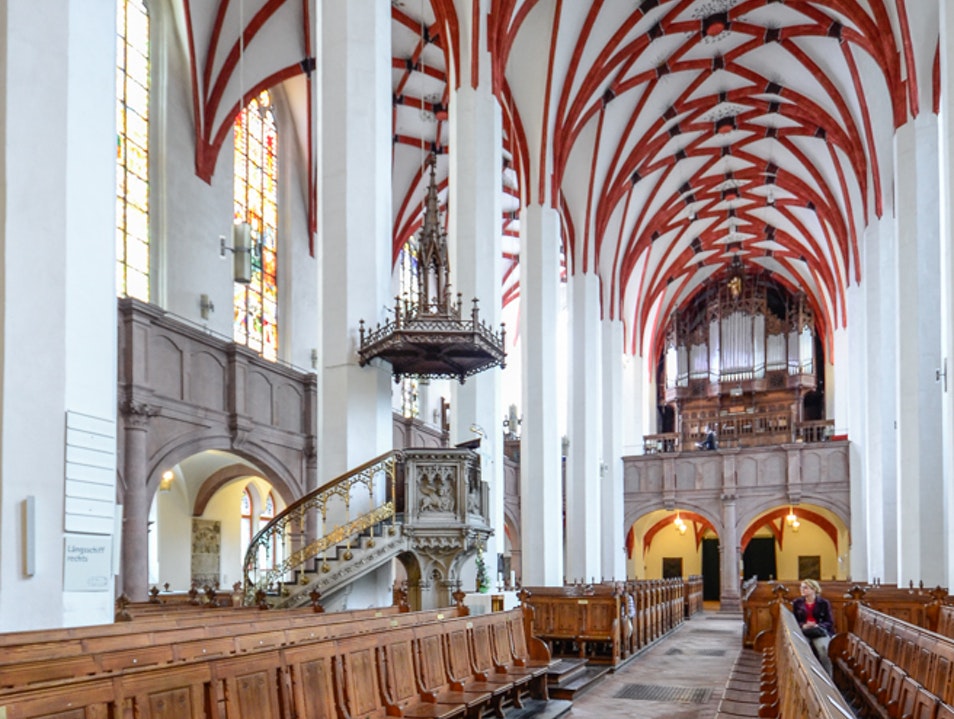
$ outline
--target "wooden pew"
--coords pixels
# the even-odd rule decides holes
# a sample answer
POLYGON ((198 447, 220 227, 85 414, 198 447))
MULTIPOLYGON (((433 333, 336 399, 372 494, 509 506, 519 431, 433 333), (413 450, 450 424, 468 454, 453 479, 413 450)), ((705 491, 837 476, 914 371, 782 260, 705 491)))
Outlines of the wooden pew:
MULTIPOLYGON (((258 612, 247 614, 238 622, 229 617, 220 622, 210 622, 207 614, 204 624, 184 627, 162 624, 149 625, 153 631, 142 631, 127 623, 104 626, 104 635, 52 642, 46 632, 41 632, 44 641, 30 643, 25 633, 19 633, 24 643, 7 645, 0 654, 0 687, 18 686, 48 679, 56 679, 83 674, 114 671, 122 668, 252 651, 325 637, 330 633, 373 631, 386 627, 392 621, 430 621, 439 616, 456 616, 460 610, 449 608, 428 613, 415 613, 413 619, 402 620, 408 614, 374 609, 322 614, 295 610, 290 612, 258 612)), ((87 627, 84 634, 90 634, 92 628, 87 627)))
POLYGON ((685 591, 685 618, 688 619, 697 614, 703 611, 704 606, 703 595, 703 578, 699 575, 692 575, 687 578, 684 585, 685 591))
POLYGON ((934 631, 946 637, 954 639, 954 606, 945 604, 937 604, 937 619, 935 623, 934 631))
MULTIPOLYGON (((922 627, 932 627, 931 615, 937 605, 949 601, 946 589, 938 588, 928 590, 921 587, 899 587, 895 585, 882 585, 872 586, 843 581, 821 581, 823 596, 831 603, 836 633, 848 631, 845 609, 850 603, 862 601, 888 615, 922 627)), ((799 581, 773 582, 756 582, 743 600, 744 646, 751 647, 755 637, 762 631, 769 629, 772 623, 770 606, 778 593, 789 602, 800 595, 799 581)))
POLYGON ((785 719, 842 719, 855 715, 814 656, 790 610, 779 600, 772 607, 774 621, 771 629, 760 634, 755 643, 755 656, 744 649, 733 672, 718 709, 715 719, 735 719, 739 717, 781 717, 785 719))
POLYGON ((394 716, 430 718, 463 717, 468 707, 462 702, 449 701, 441 702, 434 696, 422 696, 422 687, 419 682, 414 635, 412 628, 390 632, 378 647, 378 664, 382 678, 382 692, 388 714, 394 716))
MULTIPOLYGON (((225 644, 216 653, 192 651, 189 658, 149 665, 117 661, 114 669, 104 674, 100 658, 94 656, 93 675, 83 666, 77 675, 52 679, 48 675, 32 686, 0 690, 0 717, 29 719, 283 719, 296 718, 339 719, 405 716, 414 719, 457 719, 467 714, 478 719, 487 707, 502 715, 502 703, 494 704, 494 697, 509 697, 519 707, 518 685, 524 686, 550 662, 544 643, 526 636, 525 608, 479 617, 480 632, 474 632, 476 618, 458 617, 453 609, 365 620, 358 628, 354 622, 326 623, 328 635, 279 646, 276 629, 267 630, 276 641, 250 642, 250 651, 225 653, 225 644), (476 665, 486 663, 487 646, 515 666, 494 663, 492 681, 477 674, 476 665)), ((150 651, 153 647, 138 647, 129 651, 150 651)), ((117 651, 102 656, 118 658, 117 651)))
POLYGON ((850 631, 834 636, 830 649, 838 684, 857 706, 868 715, 885 719, 904 717, 931 719, 937 714, 943 715, 954 707, 954 640, 860 604, 853 604, 846 611, 850 631))
POLYGON ((211 690, 212 685, 211 664, 206 662, 189 663, 153 670, 128 672, 115 681, 116 693, 114 700, 118 717, 127 715, 144 719, 192 719, 206 716, 212 719, 218 715, 213 712, 211 690))
MULTIPOLYGON (((541 698, 548 698, 547 673, 550 664, 549 651, 540 639, 535 640, 533 656, 525 646, 519 651, 514 647, 512 636, 516 632, 519 641, 523 636, 524 626, 519 627, 514 633, 509 620, 507 622, 493 621, 490 627, 491 645, 494 664, 509 674, 522 675, 530 682, 530 690, 533 696, 541 698)), ((525 618, 521 617, 517 621, 524 622, 525 618)))
POLYGON ((322 641, 295 646, 285 647, 280 652, 280 661, 285 670, 284 678, 286 706, 293 708, 290 716, 311 719, 338 719, 338 707, 344 707, 345 703, 340 691, 342 668, 338 643, 333 641, 322 641))
MULTIPOLYGON (((647 580, 596 585, 572 585, 564 587, 528 587, 529 603, 534 609, 533 635, 545 640, 555 656, 576 656, 616 666, 640 649, 659 639, 686 619, 686 587, 681 579, 666 580, 647 580)), ((697 600, 701 609, 701 593, 697 600)))
POLYGON ((504 700, 509 699, 511 704, 518 691, 513 682, 504 675, 490 674, 478 675, 473 666, 470 635, 473 627, 472 622, 462 623, 457 622, 444 633, 443 637, 448 677, 454 690, 468 692, 485 692, 491 694, 491 707, 497 719, 504 719, 504 700))
MULTIPOLYGON (((477 615, 468 622, 470 628, 469 635, 471 649, 472 665, 476 676, 485 681, 495 681, 499 676, 512 685, 511 703, 518 708, 522 707, 522 693, 531 689, 531 681, 534 677, 533 672, 518 667, 512 671, 507 666, 495 662, 491 633, 496 618, 492 615, 477 615)), ((543 692, 534 698, 547 699, 546 685, 543 681, 543 692)))
POLYGON ((421 624, 413 628, 418 674, 418 683, 426 700, 442 704, 465 705, 468 718, 480 719, 485 709, 491 708, 493 697, 491 692, 484 690, 470 691, 464 688, 457 689, 447 674, 443 639, 446 629, 442 624, 421 624))

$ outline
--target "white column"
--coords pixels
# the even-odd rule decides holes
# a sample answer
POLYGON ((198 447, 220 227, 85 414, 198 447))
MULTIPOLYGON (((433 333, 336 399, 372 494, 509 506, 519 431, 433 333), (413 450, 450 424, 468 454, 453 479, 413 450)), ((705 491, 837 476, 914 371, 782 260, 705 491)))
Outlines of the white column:
POLYGON ((569 352, 568 437, 569 441, 566 463, 566 578, 571 581, 601 580, 601 476, 600 465, 602 457, 601 426, 602 367, 599 280, 594 273, 574 273, 567 281, 569 320, 569 352))
POLYGON ((656 396, 647 383, 645 358, 639 355, 626 354, 623 360, 623 397, 628 399, 623 411, 623 427, 622 450, 623 456, 643 454, 644 450, 643 435, 657 432, 655 425, 656 407, 652 398, 656 396))
POLYGON ((521 310, 523 409, 521 444, 521 546, 523 570, 522 584, 529 586, 561 586, 563 581, 563 501, 560 436, 557 421, 556 326, 559 302, 560 241, 559 218, 555 210, 534 204, 521 212, 521 310))
MULTIPOLYGON (((951 513, 954 509, 954 216, 951 211, 954 206, 954 85, 954 14, 948 2, 940 2, 940 53, 941 61, 939 165, 941 169, 940 194, 940 254, 939 258, 940 288, 941 371, 946 374, 941 378, 942 439, 943 467, 942 471, 944 532, 943 547, 951 547, 954 542, 954 524, 951 520, 951 513)), ((940 583, 949 587, 954 576, 954 552, 949 551, 946 558, 945 575, 940 583)))
POLYGON ((623 425, 623 360, 623 324, 620 320, 603 320, 601 328, 603 392, 602 413, 601 513, 602 519, 601 542, 601 576, 607 579, 623 580, 626 576, 624 539, 625 535, 624 520, 622 447, 623 425))
POLYGON ((117 332, 115 268, 115 47, 116 19, 114 3, 38 3, 32 0, 9 0, 0 5, 0 171, 5 180, 0 186, 0 288, 3 311, 0 321, 0 406, 4 420, 0 437, 0 631, 107 622, 113 619, 114 583, 108 580, 102 591, 66 591, 64 583, 66 538, 74 536, 99 543, 110 553, 118 550, 113 533, 116 462, 115 452, 117 332), (78 489, 64 469, 67 465, 66 443, 87 446, 91 436, 65 432, 67 411, 113 428, 96 451, 98 497, 72 495, 97 516, 88 520, 67 510, 63 486, 78 489), (24 527, 24 507, 29 496, 35 499, 35 520, 31 533, 24 527), (24 563, 27 542, 35 548, 35 565, 29 574, 24 563))
POLYGON ((373 326, 385 319, 386 307, 390 307, 391 237, 391 104, 390 3, 385 0, 353 0, 319 4, 321 85, 319 188, 320 195, 319 261, 320 305, 319 348, 319 480, 320 485, 390 449, 393 441, 390 401, 390 366, 377 360, 370 366, 359 368, 356 355, 359 319, 373 326))
MULTIPOLYGON (((462 296, 465 316, 469 314, 473 297, 479 299, 480 318, 498 331, 501 320, 502 110, 492 91, 490 57, 486 50, 485 33, 481 29, 478 49, 470 45, 471 34, 468 27, 462 34, 461 66, 470 72, 472 52, 478 56, 480 85, 474 89, 468 80, 450 94, 449 125, 450 166, 448 191, 451 283, 462 296)), ((494 535, 489 539, 485 556, 493 584, 497 579, 496 557, 504 548, 503 505, 504 501, 502 420, 505 414, 501 398, 501 370, 495 368, 471 377, 462 385, 454 384, 452 389, 451 444, 475 439, 469 427, 476 425, 484 430, 481 445, 482 478, 489 484, 491 506, 490 517, 494 535)), ((469 7, 478 0, 459 1, 458 16, 466 27, 473 17, 469 7)))
POLYGON ((935 380, 935 371, 940 363, 940 327, 937 319, 940 309, 939 175, 937 159, 938 145, 937 118, 931 113, 924 113, 897 131, 895 143, 897 175, 896 187, 897 249, 896 263, 898 298, 895 314, 897 329, 896 355, 898 364, 897 403, 897 455, 899 583, 924 581, 929 586, 942 583, 945 574, 946 549, 943 545, 943 507, 938 498, 943 496, 941 433, 941 394, 935 380))
POLYGON ((880 546, 869 549, 869 512, 877 511, 879 504, 869 504, 872 479, 866 470, 865 458, 872 436, 869 415, 870 376, 868 372, 868 353, 866 347, 867 313, 865 287, 852 284, 846 291, 848 324, 834 332, 834 362, 830 363, 835 381, 826 385, 826 395, 835 395, 834 427, 847 431, 849 439, 850 528, 853 541, 850 548, 849 567, 838 567, 842 572, 862 581, 872 576, 869 567, 869 557, 871 553, 880 558, 883 553, 880 546))
MULTIPOLYGON (((898 521, 897 496, 897 394, 887 389, 896 385, 898 372, 897 355, 893 352, 868 352, 868 381, 866 391, 871 446, 866 455, 869 490, 868 502, 869 542, 872 551, 880 551, 883 558, 880 566, 876 564, 870 567, 868 578, 877 577, 884 582, 896 583, 898 579, 898 545, 896 540, 898 521)), ((868 313, 866 348, 891 347, 896 341, 897 280, 895 271, 896 243, 896 227, 892 218, 886 217, 868 227, 865 235, 866 301, 868 313)))

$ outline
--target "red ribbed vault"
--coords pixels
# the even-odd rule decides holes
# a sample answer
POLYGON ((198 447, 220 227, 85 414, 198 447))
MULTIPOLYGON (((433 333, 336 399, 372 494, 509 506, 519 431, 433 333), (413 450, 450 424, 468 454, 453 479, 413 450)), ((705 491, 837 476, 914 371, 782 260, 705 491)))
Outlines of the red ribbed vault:
MULTIPOLYGON (((393 253, 419 228, 424 189, 422 168, 428 152, 437 153, 439 187, 446 188, 449 104, 462 76, 492 86, 503 108, 502 176, 505 304, 519 297, 519 209, 535 202, 550 205, 561 214, 567 273, 596 272, 601 278, 603 315, 625 321, 628 350, 655 356, 667 316, 722 273, 737 254, 750 272, 769 272, 781 285, 806 292, 829 350, 832 332, 846 323, 845 289, 861 277, 860 252, 864 228, 882 213, 884 194, 891 191, 894 129, 936 105, 937 69, 937 4, 895 0, 509 0, 392 0, 393 190, 393 253), (481 77, 469 48, 475 44, 490 50, 489 77, 481 77)), ((283 82, 298 99, 311 95, 313 1, 304 0, 216 0, 204 11, 192 0, 176 0, 193 77, 197 174, 209 179, 239 103, 257 90, 283 82)), ((313 167, 313 137, 301 139, 313 167)))
MULTIPOLYGON (((659 0, 571 2, 567 0, 493 0, 483 28, 492 56, 493 86, 504 108, 505 258, 504 303, 519 297, 519 208, 529 203, 549 203, 561 213, 568 272, 597 272, 602 279, 604 315, 625 321, 629 350, 656 355, 667 316, 722 273, 737 254, 750 272, 770 273, 783 286, 806 293, 829 351, 832 332, 846 323, 845 289, 861 278, 860 245, 864 228, 881 214, 890 171, 893 131, 928 104, 918 98, 932 87, 935 51, 913 45, 910 34, 932 28, 931 10, 917 5, 917 27, 911 28, 910 0, 835 0, 823 3, 794 0, 659 0)), ((446 148, 439 112, 451 100, 436 76, 447 64, 465 61, 448 39, 473 2, 394 0, 395 134, 395 250, 414 230, 420 202, 420 144, 446 148), (437 106, 436 121, 411 122, 411 113, 423 118, 437 106)))

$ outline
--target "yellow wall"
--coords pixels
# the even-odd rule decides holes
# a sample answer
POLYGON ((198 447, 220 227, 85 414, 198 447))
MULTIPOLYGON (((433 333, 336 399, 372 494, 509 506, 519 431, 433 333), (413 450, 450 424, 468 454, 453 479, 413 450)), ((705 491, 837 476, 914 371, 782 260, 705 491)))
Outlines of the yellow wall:
MULTIPOLYGON (((831 513, 819 507, 803 505, 812 511, 824 516, 839 530, 837 550, 828 535, 818 526, 802 518, 798 533, 786 525, 783 530, 782 547, 775 543, 777 579, 784 581, 798 580, 798 556, 820 556, 821 580, 837 579, 842 580, 851 577, 848 562, 848 529, 831 513)), ((649 551, 643 554, 643 537, 660 519, 670 521, 676 514, 671 511, 653 511, 634 522, 635 544, 632 558, 627 560, 627 574, 630 579, 657 579, 662 577, 663 557, 679 557, 683 558, 683 576, 702 574, 702 560, 701 543, 698 547, 691 522, 685 535, 680 535, 675 526, 666 526, 655 534, 649 551)), ((762 527, 754 536, 761 537, 775 536, 767 527, 762 527)), ((707 538, 717 536, 709 532, 707 538)), ((773 521, 778 526, 779 519, 773 521)))

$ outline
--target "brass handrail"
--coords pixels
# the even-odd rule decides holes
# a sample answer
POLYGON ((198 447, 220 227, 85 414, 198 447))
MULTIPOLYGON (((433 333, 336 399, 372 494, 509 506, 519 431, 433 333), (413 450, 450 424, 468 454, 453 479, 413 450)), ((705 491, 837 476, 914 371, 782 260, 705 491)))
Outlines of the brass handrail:
POLYGON ((244 593, 246 603, 250 603, 257 591, 266 590, 277 580, 339 543, 346 542, 349 553, 351 540, 362 532, 379 524, 395 517, 395 488, 396 466, 402 453, 398 451, 389 451, 335 478, 291 504, 265 525, 252 539, 246 552, 243 565, 244 593), (259 553, 264 551, 266 558, 270 556, 274 540, 284 543, 290 523, 294 522, 304 531, 306 513, 311 511, 320 512, 322 524, 320 537, 294 552, 273 567, 261 571, 259 567, 259 553), (357 485, 364 485, 373 500, 375 479, 383 473, 385 480, 385 497, 382 503, 356 518, 350 518, 351 489, 357 485), (343 501, 346 514, 344 521, 325 534, 324 522, 327 518, 328 502, 336 497, 343 501))

